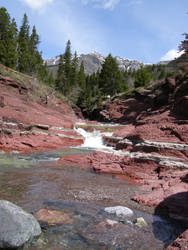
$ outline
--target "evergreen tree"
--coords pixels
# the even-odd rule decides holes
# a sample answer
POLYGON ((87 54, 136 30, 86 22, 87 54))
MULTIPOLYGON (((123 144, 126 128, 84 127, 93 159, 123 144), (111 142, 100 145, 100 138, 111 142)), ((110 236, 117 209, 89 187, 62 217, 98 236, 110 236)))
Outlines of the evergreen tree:
POLYGON ((17 59, 17 26, 15 21, 13 18, 11 22, 10 19, 10 17, 6 9, 6 8, 1 7, 3 8, 0 8, 0 62, 9 67, 14 68, 16 67, 17 59))
POLYGON ((183 52, 188 53, 188 33, 187 33, 182 34, 186 37, 185 38, 181 43, 179 47, 180 52, 181 51, 185 51, 183 52))
POLYGON ((55 83, 54 76, 53 78, 53 74, 52 71, 49 75, 48 80, 49 85, 53 86, 55 83))
POLYGON ((78 59, 77 54, 75 51, 74 57, 71 64, 71 83, 74 88, 77 84, 78 86, 78 59))
POLYGON ((151 75, 149 71, 144 67, 141 67, 136 73, 135 77, 135 81, 134 83, 135 87, 147 87, 151 80, 151 75))
POLYGON ((60 55, 60 58, 58 68, 57 75, 55 83, 57 89, 62 92, 64 91, 66 79, 65 73, 65 69, 64 64, 65 66, 64 56, 62 55, 60 55))
POLYGON ((65 86, 64 89, 64 94, 68 94, 70 92, 71 88, 71 69, 72 71, 71 64, 71 44, 70 40, 68 40, 65 51, 64 56, 64 66, 65 80, 66 78, 64 85, 65 86))
POLYGON ((18 39, 18 70, 21 72, 30 72, 30 63, 29 59, 31 54, 30 53, 30 45, 29 32, 30 28, 28 23, 28 19, 26 14, 25 13, 23 19, 19 34, 18 39))
POLYGON ((84 66, 83 61, 82 60, 80 67, 80 69, 78 73, 78 84, 84 91, 86 87, 86 85, 85 73, 84 66))
POLYGON ((121 84, 122 78, 121 74, 115 59, 113 58, 111 54, 109 54, 106 58, 101 70, 99 84, 103 94, 108 95, 113 95, 121 91, 121 84))
POLYGON ((99 72, 95 73, 91 74, 93 75, 88 75, 85 79, 85 87, 80 94, 77 104, 81 109, 83 113, 86 117, 91 118, 94 111, 96 109, 100 106, 102 101, 102 96, 99 87, 99 72))
POLYGON ((30 64, 29 66, 30 66, 29 72, 32 73, 37 72, 37 71, 41 64, 43 64, 42 56, 41 55, 38 50, 38 46, 40 42, 39 37, 39 35, 37 34, 35 26, 33 26, 33 27, 29 42, 30 56, 29 60, 30 64))
POLYGON ((8 41, 7 30, 9 30, 10 22, 10 17, 6 9, 7 8, 0 8, 0 62, 6 65, 7 55, 7 43, 8 41))
POLYGON ((47 69, 47 65, 42 63, 43 64, 38 65, 37 72, 37 77, 39 81, 42 81, 46 83, 49 83, 49 75, 47 69))
POLYGON ((18 47, 18 36, 17 31, 18 33, 17 26, 17 25, 14 18, 13 18, 10 24, 9 33, 9 41, 7 55, 8 56, 7 65, 8 66, 14 69, 16 69, 18 56, 17 45, 18 47))
POLYGON ((57 88, 61 91, 66 95, 71 91, 72 83, 71 81, 72 77, 72 70, 71 53, 71 44, 70 40, 68 40, 65 51, 64 55, 61 55, 60 58, 60 62, 59 64, 57 76, 56 83, 57 88))

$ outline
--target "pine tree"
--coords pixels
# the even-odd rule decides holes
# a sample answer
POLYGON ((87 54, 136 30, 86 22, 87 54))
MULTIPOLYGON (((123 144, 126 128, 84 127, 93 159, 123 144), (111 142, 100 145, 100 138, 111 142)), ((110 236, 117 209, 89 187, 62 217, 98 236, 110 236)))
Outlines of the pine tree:
POLYGON ((15 21, 13 18, 11 22, 10 20, 10 16, 7 11, 6 8, 0 8, 0 62, 9 67, 14 68, 16 67, 17 59, 17 26, 15 21))
POLYGON ((54 77, 52 72, 50 72, 48 79, 48 83, 49 85, 54 86, 55 82, 54 77))
POLYGON ((135 77, 135 81, 134 83, 135 87, 147 87, 149 84, 151 80, 151 75, 149 71, 144 67, 141 67, 136 73, 135 77))
POLYGON ((8 59, 7 62, 7 66, 12 67, 10 68, 16 69, 18 56, 17 45, 18 47, 18 36, 17 31, 18 33, 17 26, 17 25, 14 18, 13 18, 10 24, 9 33, 9 42, 7 54, 8 59))
POLYGON ((188 33, 187 33, 182 34, 186 37, 185 38, 181 43, 179 47, 180 52, 181 51, 185 51, 183 52, 188 53, 188 33))
POLYGON ((29 42, 30 56, 29 60, 30 64, 30 70, 29 68, 30 73, 32 73, 37 72, 37 71, 41 64, 43 64, 42 56, 41 55, 38 50, 38 46, 40 42, 39 37, 39 35, 37 34, 35 26, 33 26, 33 27, 29 42))
POLYGON ((49 83, 49 75, 47 70, 47 66, 45 62, 45 64, 41 63, 43 64, 38 65, 37 72, 37 77, 39 81, 42 81, 46 83, 49 83))
POLYGON ((60 55, 60 58, 58 68, 56 80, 55 82, 56 88, 57 89, 62 92, 64 91, 66 79, 65 72, 64 64, 65 66, 64 56, 62 55, 60 55))
POLYGON ((85 73, 83 61, 82 60, 80 67, 80 69, 78 73, 78 84, 84 91, 86 87, 86 82, 85 73))
POLYGON ((0 8, 0 62, 6 65, 7 55, 7 43, 8 41, 7 30, 9 30, 10 22, 10 17, 6 9, 7 8, 0 8))
POLYGON ((74 87, 78 85, 78 59, 76 51, 74 54, 74 57, 71 64, 71 83, 72 87, 74 87))
POLYGON ((115 59, 113 58, 111 54, 110 54, 106 57, 105 61, 102 66, 99 83, 101 91, 106 95, 113 95, 121 91, 121 81, 122 79, 121 74, 115 59))
POLYGON ((30 54, 30 45, 29 32, 30 28, 28 23, 28 19, 26 14, 25 13, 23 19, 19 34, 18 39, 18 70, 21 72, 30 72, 30 60, 29 62, 30 54))
POLYGON ((71 83, 72 77, 72 70, 71 53, 71 43, 69 39, 66 45, 65 53, 64 54, 60 56, 60 60, 58 69, 56 81, 56 85, 57 89, 58 89, 64 93, 62 94, 68 95, 70 92, 72 88, 72 81, 71 83))
POLYGON ((65 78, 66 80, 64 86, 65 86, 64 90, 64 94, 68 94, 70 92, 71 88, 71 70, 72 72, 71 63, 71 44, 70 40, 68 40, 65 51, 64 56, 64 68, 65 78))

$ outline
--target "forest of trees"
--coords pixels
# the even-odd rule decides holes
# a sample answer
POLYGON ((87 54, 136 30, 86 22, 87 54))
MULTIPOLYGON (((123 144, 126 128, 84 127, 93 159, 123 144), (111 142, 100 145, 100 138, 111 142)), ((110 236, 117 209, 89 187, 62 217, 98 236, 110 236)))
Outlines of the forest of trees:
POLYGON ((0 10, 0 62, 6 66, 19 71, 23 73, 26 73, 31 75, 36 76, 41 80, 45 82, 49 83, 53 81, 52 76, 48 74, 46 66, 43 62, 42 55, 38 50, 38 46, 40 42, 39 36, 37 33, 36 28, 34 25, 30 33, 30 28, 27 15, 25 13, 24 15, 20 29, 18 29, 16 22, 14 18, 12 20, 6 8, 2 7, 0 10))
MULTIPOLYGON (((48 73, 47 67, 44 63, 41 52, 39 52, 38 47, 40 43, 40 39, 35 26, 30 29, 28 18, 25 13, 19 30, 14 18, 12 20, 5 7, 0 8, 0 62, 9 67, 24 73, 37 77, 39 80, 51 85, 55 90, 61 92, 72 103, 79 106, 85 116, 89 116, 92 112, 100 106, 107 96, 113 96, 126 91, 130 88, 146 87, 153 81, 164 79, 166 75, 165 68, 163 65, 150 65, 146 67, 142 67, 136 71, 122 71, 120 70, 114 57, 110 53, 106 58, 102 66, 102 70, 87 76, 85 73, 83 61, 79 65, 78 60, 77 53, 72 54, 70 40, 67 42, 65 50, 60 57, 57 75, 55 80, 52 74, 48 73)), ((188 34, 185 34, 185 41, 182 42, 181 48, 187 49, 188 34)))

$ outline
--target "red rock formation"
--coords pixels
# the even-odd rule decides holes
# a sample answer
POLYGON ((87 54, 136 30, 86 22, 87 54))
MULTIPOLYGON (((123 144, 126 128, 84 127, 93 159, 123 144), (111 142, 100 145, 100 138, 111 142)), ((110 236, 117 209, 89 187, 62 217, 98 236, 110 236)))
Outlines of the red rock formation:
POLYGON ((171 245, 166 248, 166 250, 187 250, 188 248, 188 229, 178 237, 171 245))
POLYGON ((68 166, 69 166, 72 165, 70 166, 75 166, 80 168, 89 169, 91 168, 91 164, 89 155, 73 155, 69 156, 70 155, 66 156, 60 159, 58 162, 59 163, 63 166, 69 165, 68 166))
POLYGON ((11 150, 26 151, 24 152, 56 148, 66 146, 76 146, 82 144, 83 140, 73 129, 75 123, 78 119, 70 107, 59 99, 55 98, 51 93, 46 99, 38 94, 31 84, 25 83, 17 82, 7 77, 0 76, 0 86, 1 90, 0 97, 0 149, 7 151, 11 150))
POLYGON ((142 184, 141 189, 148 192, 140 195, 136 194, 132 199, 143 205, 152 206, 158 206, 162 201, 166 200, 165 206, 168 206, 169 213, 183 216, 188 217, 188 192, 187 194, 188 186, 187 179, 188 173, 188 169, 182 169, 174 168, 163 166, 159 166, 158 162, 154 160, 141 158, 131 158, 128 156, 120 156, 111 154, 107 154, 102 152, 95 152, 90 156, 91 160, 91 165, 96 172, 118 174, 122 174, 134 180, 139 184, 142 184), (178 194, 176 193, 185 193, 185 196, 182 200, 181 198, 182 203, 178 202, 179 205, 174 205, 176 204, 176 200, 173 195, 178 194))

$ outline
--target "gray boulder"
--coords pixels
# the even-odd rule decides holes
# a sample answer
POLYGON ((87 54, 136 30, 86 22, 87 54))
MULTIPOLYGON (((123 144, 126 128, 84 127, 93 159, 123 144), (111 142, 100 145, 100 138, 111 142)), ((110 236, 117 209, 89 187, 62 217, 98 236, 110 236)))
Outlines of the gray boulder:
POLYGON ((39 224, 34 217, 30 214, 26 212, 21 208, 8 201, 2 200, 0 200, 0 249, 11 248, 17 248, 21 246, 25 243, 33 238, 33 237, 38 236, 41 234, 41 229, 39 224))

